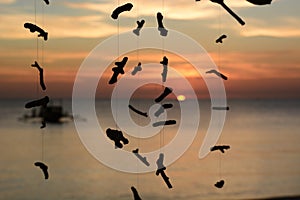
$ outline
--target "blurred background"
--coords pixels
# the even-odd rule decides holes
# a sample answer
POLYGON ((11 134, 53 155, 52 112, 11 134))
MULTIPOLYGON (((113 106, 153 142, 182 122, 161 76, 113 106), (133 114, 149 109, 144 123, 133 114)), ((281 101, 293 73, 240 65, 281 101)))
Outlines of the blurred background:
MULTIPOLYGON (((274 0, 271 5, 257 6, 241 0, 229 0, 225 3, 231 8, 247 23, 242 27, 220 6, 209 1, 154 1, 134 0, 130 1, 134 6, 130 12, 124 12, 118 22, 110 18, 110 14, 119 5, 128 1, 85 0, 52 0, 48 6, 41 0, 0 0, 0 102, 2 114, 0 118, 0 161, 0 199, 134 199, 129 187, 136 186, 142 199, 259 199, 279 197, 298 198, 300 185, 300 149, 299 145, 300 93, 299 41, 300 36, 299 21, 299 1, 274 0), (136 20, 146 19, 145 27, 157 27, 156 12, 161 12, 164 16, 164 27, 184 33, 199 43, 207 51, 222 73, 229 77, 225 84, 229 108, 224 128, 218 143, 231 145, 231 149, 224 154, 213 152, 203 159, 198 160, 198 152, 208 127, 211 113, 211 105, 207 89, 202 79, 192 68, 188 62, 176 55, 168 54, 172 67, 180 69, 196 91, 201 112, 201 119, 197 136, 187 152, 177 161, 168 167, 166 172, 174 186, 172 190, 167 189, 161 178, 152 173, 135 175, 119 172, 105 166, 91 156, 79 140, 72 117, 81 118, 72 115, 71 100, 74 80, 80 65, 94 47, 111 36, 136 29, 136 20), (46 129, 40 129, 39 110, 26 110, 24 106, 26 102, 46 95, 51 98, 50 107, 54 113, 60 116, 60 123, 48 123, 46 129), (35 23, 46 30, 49 34, 48 42, 23 27, 26 22, 35 23), (43 68, 47 91, 40 91, 38 71, 29 66, 37 60, 43 68), (49 166, 50 180, 44 180, 42 172, 34 166, 34 162, 43 160, 49 166), (228 35, 223 44, 216 44, 215 40, 222 34, 228 35), (222 189, 214 188, 215 183, 222 179, 226 182, 222 189)), ((108 69, 97 87, 102 89, 96 93, 96 108, 99 122, 104 127, 114 127, 115 123, 110 110, 110 97, 113 86, 102 85, 109 79, 111 66, 98 66, 108 69)), ((130 144, 124 149, 130 151, 139 145, 144 147, 144 151, 156 149, 166 144, 175 136, 178 125, 166 127, 163 132, 148 140, 144 139, 130 138, 130 144)), ((160 94, 160 88, 146 86, 141 88, 130 101, 141 110, 147 111, 153 103, 153 98, 160 94)), ((174 108, 168 110, 168 115, 180 122, 180 112, 179 101, 189 104, 189 98, 181 99, 173 95, 167 101, 174 104, 174 108)), ((162 53, 148 50, 139 52, 139 60, 150 62, 162 60, 162 53)), ((138 61, 135 57, 124 71, 129 73, 138 61)), ((149 122, 132 113, 132 118, 143 125, 149 122)), ((160 75, 162 68, 159 63, 153 70, 153 76, 160 75)), ((169 80, 176 83, 176 79, 170 75, 169 80)), ((178 85, 180 92, 186 90, 178 85)))

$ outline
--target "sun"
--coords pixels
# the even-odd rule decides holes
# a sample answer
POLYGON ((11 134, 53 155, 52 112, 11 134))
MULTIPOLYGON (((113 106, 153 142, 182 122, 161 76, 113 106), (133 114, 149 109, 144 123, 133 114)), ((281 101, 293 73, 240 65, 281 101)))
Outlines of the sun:
POLYGON ((183 95, 178 95, 177 98, 178 101, 183 101, 187 98, 183 95))

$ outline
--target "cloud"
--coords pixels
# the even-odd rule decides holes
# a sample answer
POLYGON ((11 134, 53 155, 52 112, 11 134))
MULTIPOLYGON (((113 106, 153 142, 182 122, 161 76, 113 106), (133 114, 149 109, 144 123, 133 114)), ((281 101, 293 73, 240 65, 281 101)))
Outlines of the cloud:
MULTIPOLYGON (((49 50, 45 50, 43 51, 44 57, 44 62, 49 63, 56 62, 54 61, 69 60, 82 60, 87 56, 89 52, 81 51, 72 52, 68 52, 49 50)), ((18 57, 21 58, 31 57, 36 54, 36 50, 34 49, 29 50, 27 49, 20 49, 22 50, 18 50, 18 57)), ((17 56, 16 55, 15 53, 5 51, 5 49, 0 49, 0 57, 2 60, 9 59, 13 59, 17 56)), ((42 54, 41 45, 40 43, 40 48, 39 55, 41 58, 42 54)))
POLYGON ((1 0, 0 3, 1 4, 10 4, 15 3, 15 0, 1 0))
POLYGON ((283 51, 277 50, 279 51, 257 52, 223 52, 218 62, 219 56, 216 52, 209 53, 216 62, 216 63, 221 71, 222 69, 224 73, 229 75, 230 79, 239 80, 247 80, 273 78, 299 78, 300 70, 298 63, 299 63, 298 54, 299 56, 299 51, 283 51))
MULTIPOLYGON (((161 12, 166 15, 167 19, 178 19, 182 20, 199 19, 204 19, 215 18, 219 11, 220 6, 209 1, 205 2, 191 2, 189 3, 185 0, 177 0, 175 4, 173 1, 166 1, 165 3, 161 3, 156 1, 138 1, 130 12, 125 12, 121 14, 127 17, 132 18, 136 18, 137 14, 141 16, 155 16, 157 12, 161 12)), ((118 5, 110 2, 106 3, 96 3, 82 2, 76 3, 66 2, 65 5, 70 8, 78 8, 101 12, 102 13, 106 13, 109 17, 112 12, 118 5)), ((239 0, 233 0, 227 5, 233 8, 244 8, 253 7, 253 5, 239 0)), ((122 2, 119 4, 122 5, 122 2)))
MULTIPOLYGON (((73 37, 92 38, 107 37, 116 33, 116 22, 110 18, 111 12, 118 6, 116 2, 113 3, 108 1, 96 3, 93 1, 78 2, 72 1, 61 1, 48 8, 44 18, 41 13, 37 13, 37 24, 41 26, 43 20, 45 21, 44 25, 49 33, 49 38, 62 38, 73 37), (55 9, 55 14, 52 14, 55 9)), ((209 22, 209 25, 204 25, 203 29, 212 28, 217 28, 216 23, 220 16, 227 15, 226 11, 218 5, 209 1, 204 1, 187 3, 186 0, 177 0, 176 3, 169 1, 165 1, 164 6, 161 2, 140 0, 134 2, 134 6, 131 11, 122 13, 123 20, 120 25, 119 32, 127 31, 134 28, 135 24, 136 18, 141 17, 150 17, 146 21, 146 26, 156 26, 156 21, 155 17, 157 12, 162 12, 165 17, 164 20, 167 26, 172 20, 177 22, 181 21, 183 26, 187 28, 193 28, 195 23, 209 22), (216 19, 212 23, 210 19, 216 19)), ((249 37, 256 36, 294 37, 299 36, 299 30, 296 29, 297 25, 297 20, 288 20, 287 23, 283 21, 270 27, 267 22, 262 24, 255 17, 246 20, 248 25, 242 29, 238 26, 227 26, 243 36, 249 37), (284 34, 277 30, 278 27, 286 33, 284 34)), ((0 14, 1 20, 8 23, 0 23, 0 38, 28 38, 28 33, 22 29, 25 20, 33 22, 35 17, 32 13, 26 13, 27 10, 20 7, 18 11, 10 14, 0 14)), ((246 9, 255 6, 245 1, 233 0, 227 3, 233 10, 246 9)), ((2 2, 13 2, 13 0, 6 0, 2 2)), ((196 33, 196 29, 192 32, 196 33)), ((180 29, 180 26, 175 27, 180 29)), ((121 4, 126 2, 119 2, 121 4)), ((232 20, 230 16, 227 17, 232 20)))
MULTIPOLYGON (((49 17, 44 17, 44 23, 42 22, 43 16, 41 15, 37 15, 37 25, 45 29, 49 34, 49 39, 53 38, 57 38, 78 37, 87 38, 106 37, 116 33, 116 27, 105 22, 101 16, 94 15, 88 16, 69 16, 57 15, 49 17)), ((0 15, 2 21, 8 21, 11 23, 0 23, 0 38, 5 39, 17 39, 35 37, 38 33, 31 33, 23 27, 25 22, 29 22, 34 23, 34 16, 29 14, 17 14, 13 15, 0 15)), ((125 31, 125 28, 120 27, 120 31, 125 31)))
POLYGON ((284 17, 286 18, 281 18, 277 20, 277 23, 272 23, 268 20, 263 20, 253 19, 255 18, 248 19, 248 25, 244 29, 240 30, 241 35, 246 37, 263 36, 275 37, 284 38, 296 37, 300 37, 299 19, 297 19, 289 17, 284 17))
POLYGON ((250 28, 246 31, 242 31, 241 33, 242 35, 247 37, 260 36, 280 37, 300 37, 300 30, 295 28, 287 27, 282 26, 282 27, 271 28, 255 27, 250 28))

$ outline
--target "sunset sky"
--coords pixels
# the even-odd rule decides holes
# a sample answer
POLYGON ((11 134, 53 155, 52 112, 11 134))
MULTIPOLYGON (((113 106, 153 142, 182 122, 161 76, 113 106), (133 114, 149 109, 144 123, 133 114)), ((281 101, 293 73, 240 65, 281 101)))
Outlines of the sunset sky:
MULTIPOLYGON (((133 0, 129 1, 119 0, 120 5, 130 1, 134 6, 132 11, 121 14, 119 32, 132 31, 136 26, 136 20, 145 19, 147 27, 156 27, 156 13, 161 11, 164 16, 164 24, 167 29, 172 29, 184 33, 192 38, 205 48, 223 73, 230 77, 225 83, 228 98, 300 98, 300 0, 273 0, 272 5, 260 6, 255 6, 244 0, 226 0, 226 4, 231 8, 247 23, 244 27, 238 24, 224 9, 208 0, 203 0, 196 2, 192 0, 181 0, 165 1, 133 0), (222 34, 229 36, 222 45, 216 44, 215 40, 222 34)), ((74 78, 82 62, 93 48, 107 38, 118 33, 117 22, 110 17, 111 13, 118 5, 118 0, 50 0, 49 7, 41 0, 0 0, 0 98, 22 98, 35 97, 37 92, 37 71, 29 66, 37 59, 44 67, 46 84, 48 88, 46 92, 39 92, 40 95, 47 94, 54 98, 71 97, 74 78), (36 33, 31 33, 22 26, 26 22, 36 22, 49 33, 49 40, 45 43, 40 37, 38 41, 38 56, 36 33)), ((197 89, 198 74, 189 71, 185 74, 197 89)), ((177 60, 173 58, 173 65, 182 65, 182 60, 177 60)), ((158 69, 153 74, 161 72, 161 67, 158 63, 158 69)), ((144 59, 150 52, 144 52, 144 59)))

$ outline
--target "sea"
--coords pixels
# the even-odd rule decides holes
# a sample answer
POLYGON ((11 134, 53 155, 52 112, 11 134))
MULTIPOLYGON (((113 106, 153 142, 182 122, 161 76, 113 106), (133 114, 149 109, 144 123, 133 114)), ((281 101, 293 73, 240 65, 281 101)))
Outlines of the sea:
MULTIPOLYGON (((229 109, 226 113, 226 118, 223 129, 217 144, 231 146, 223 153, 215 150, 200 160, 198 154, 211 119, 211 100, 198 100, 200 113, 200 119, 197 134, 192 143, 176 161, 167 166, 165 172, 174 188, 169 189, 163 180, 161 176, 156 176, 155 171, 143 173, 128 173, 113 169, 95 158, 81 141, 74 120, 70 119, 60 124, 54 124, 48 123, 46 129, 40 129, 40 122, 32 120, 22 121, 23 114, 30 112, 23 107, 29 99, 19 100, 0 100, 1 109, 0 122, 0 199, 7 200, 107 200, 126 200, 135 199, 130 188, 135 186, 142 200, 162 200, 239 199, 264 199, 281 197, 287 199, 300 199, 300 99, 290 99, 280 100, 264 99, 242 100, 234 99, 228 100, 229 109), (37 161, 41 161, 48 165, 49 179, 45 180, 42 171, 33 164, 37 161), (218 188, 213 185, 223 179, 225 183, 222 188, 218 188)), ((177 121, 176 125, 165 126, 162 131, 151 137, 147 138, 130 137, 124 131, 124 136, 129 138, 129 144, 124 146, 124 150, 129 152, 138 147, 142 153, 159 149, 170 142, 173 137, 177 137, 176 132, 179 127, 182 113, 179 102, 174 100, 169 100, 174 106, 166 111, 169 117, 177 121)), ((104 131, 108 128, 115 128, 120 129, 113 118, 110 101, 98 99, 95 103, 95 108, 100 126, 104 131)), ((130 104, 147 113, 152 100, 132 100, 130 104)), ((140 126, 145 126, 149 123, 149 119, 130 111, 130 117, 140 126)), ((57 101, 68 113, 72 114, 72 102, 69 98, 57 101)), ((89 122, 78 113, 73 117, 83 124, 89 122)), ((191 126, 186 126, 184 132, 188 135, 193 131, 191 126)), ((189 122, 195 120, 195 115, 186 116, 189 122)), ((112 142, 108 139, 112 149, 117 151, 112 142)))

